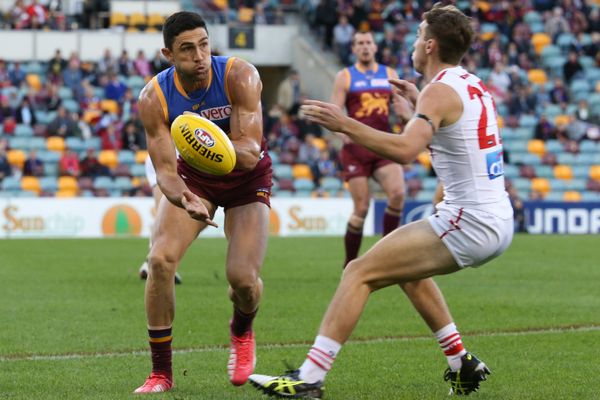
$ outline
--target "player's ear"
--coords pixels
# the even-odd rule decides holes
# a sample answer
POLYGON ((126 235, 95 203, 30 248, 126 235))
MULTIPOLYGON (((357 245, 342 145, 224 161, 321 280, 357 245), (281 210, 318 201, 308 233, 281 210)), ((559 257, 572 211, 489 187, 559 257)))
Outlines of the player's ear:
POLYGON ((169 49, 165 47, 161 49, 161 53, 166 60, 170 63, 172 64, 173 62, 173 52, 169 49))

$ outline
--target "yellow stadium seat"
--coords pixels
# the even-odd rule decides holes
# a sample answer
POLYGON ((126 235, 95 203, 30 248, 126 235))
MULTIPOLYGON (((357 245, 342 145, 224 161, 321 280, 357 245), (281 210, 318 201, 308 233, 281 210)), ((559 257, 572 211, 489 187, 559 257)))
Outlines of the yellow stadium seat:
POLYGON ((596 92, 600 92, 600 80, 596 85, 595 90, 596 88, 596 92))
POLYGON ((7 152, 7 159, 10 165, 15 166, 21 169, 23 168, 24 163, 26 159, 26 155, 25 152, 19 149, 12 149, 7 152))
POLYGON ((40 193, 41 189, 40 183, 37 177, 29 176, 24 176, 21 180, 21 186, 22 190, 30 191, 35 193, 38 194, 40 193))
POLYGON ((241 7, 238 11, 238 18, 239 22, 246 23, 250 23, 253 21, 254 15, 254 10, 253 8, 245 7, 241 7))
POLYGON ((531 181, 531 190, 537 192, 541 193, 544 197, 551 189, 549 180, 545 178, 533 178, 531 181))
POLYGON ((46 142, 47 148, 48 150, 60 152, 64 151, 66 147, 64 138, 59 136, 52 136, 47 138, 46 142))
POLYGON ((582 197, 580 192, 574 191, 565 191, 563 195, 563 200, 569 202, 576 202, 581 201, 582 197))
POLYGON ((541 32, 532 35, 531 42, 533 44, 536 54, 540 55, 543 49, 543 48, 552 43, 551 37, 548 34, 541 32))
POLYGON ((420 153, 419 153, 417 157, 418 162, 422 165, 428 169, 431 167, 431 161, 429 153, 430 152, 424 151, 420 153))
POLYGON ((98 159, 99 163, 110 168, 115 168, 118 163, 118 156, 116 151, 112 150, 103 150, 99 152, 98 159))
POLYGON ((215 6, 221 10, 223 10, 227 9, 228 5, 228 4, 227 0, 214 0, 213 3, 215 6))
POLYGON ((70 191, 77 192, 78 190, 78 184, 76 178, 69 176, 62 176, 58 178, 58 190, 61 191, 70 191))
POLYGON ((594 165, 590 167, 589 171, 589 175, 591 179, 598 181, 600 181, 600 165, 594 165))
POLYGON ((138 177, 132 177, 131 179, 131 183, 133 187, 137 187, 141 186, 142 182, 140 178, 138 177))
POLYGON ((76 190, 70 190, 66 189, 62 190, 59 189, 55 194, 55 197, 64 198, 69 198, 76 197, 78 193, 76 190))
POLYGON ((528 141, 528 146, 527 148, 529 153, 535 154, 541 157, 545 154, 545 142, 542 140, 537 139, 533 139, 528 141))
POLYGON ((327 147, 327 143, 324 139, 320 138, 314 138, 313 140, 313 144, 321 151, 325 150, 327 147))
POLYGON ((547 76, 544 70, 542 69, 532 69, 528 71, 528 78, 529 82, 540 85, 543 84, 547 83, 547 76))
POLYGON ((502 116, 498 115, 497 118, 497 122, 499 130, 500 129, 504 128, 504 118, 503 120, 502 116))
POLYGON ((26 75, 26 81, 30 88, 31 88, 35 91, 39 91, 41 89, 42 85, 41 80, 39 75, 32 73, 30 73, 26 75))
POLYGON ((147 22, 148 26, 152 27, 157 28, 163 25, 165 21, 165 17, 162 15, 157 13, 153 13, 148 16, 147 22))
POLYGON ((146 15, 145 15, 141 13, 132 13, 129 17, 128 25, 131 27, 135 27, 144 26, 144 28, 147 24, 147 20, 146 15))
POLYGON ((144 150, 137 150, 135 154, 135 162, 139 164, 144 164, 146 159, 148 156, 148 151, 144 150))
POLYGON ((565 114, 561 115, 557 115, 554 119, 554 122, 556 126, 562 126, 570 124, 571 118, 569 115, 563 115, 565 114))
POLYGON ((491 40, 495 37, 496 33, 494 32, 489 31, 487 32, 481 32, 480 35, 481 40, 486 42, 491 40))
POLYGON ((567 165, 558 165, 554 167, 553 171, 555 178, 564 180, 568 180, 573 179, 573 172, 571 166, 567 165))
POLYGON ((113 26, 124 25, 122 26, 127 25, 127 18, 125 14, 118 12, 112 12, 110 16, 110 25, 113 26))
POLYGON ((294 164, 292 168, 292 174, 295 179, 305 178, 308 179, 313 179, 312 173, 309 166, 305 164, 294 164))
POLYGON ((95 110, 86 110, 83 115, 83 119, 86 123, 91 124, 93 123, 93 120, 101 117, 101 112, 98 110, 93 109, 95 110))
POLYGON ((149 27, 144 30, 145 33, 157 33, 160 31, 156 28, 152 27, 149 27))
POLYGON ((105 99, 100 101, 100 108, 103 110, 113 114, 119 114, 119 107, 118 102, 114 100, 105 99))

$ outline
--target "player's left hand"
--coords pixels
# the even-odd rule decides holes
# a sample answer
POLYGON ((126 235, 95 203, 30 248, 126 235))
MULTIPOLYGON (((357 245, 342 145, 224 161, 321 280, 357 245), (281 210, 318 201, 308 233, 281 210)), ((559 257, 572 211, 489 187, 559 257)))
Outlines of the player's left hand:
POLYGON ((215 227, 219 227, 210 217, 210 215, 206 207, 199 197, 190 191, 185 189, 182 193, 181 203, 188 214, 192 218, 205 223, 208 225, 215 227))
POLYGON ((344 133, 344 128, 347 117, 337 105, 315 100, 306 100, 301 107, 301 109, 304 114, 305 118, 322 126, 332 131, 344 133))
POLYGON ((414 113, 414 109, 409 100, 400 94, 395 87, 393 87, 392 94, 392 105, 394 114, 398 117, 405 123, 412 118, 412 116, 414 113))

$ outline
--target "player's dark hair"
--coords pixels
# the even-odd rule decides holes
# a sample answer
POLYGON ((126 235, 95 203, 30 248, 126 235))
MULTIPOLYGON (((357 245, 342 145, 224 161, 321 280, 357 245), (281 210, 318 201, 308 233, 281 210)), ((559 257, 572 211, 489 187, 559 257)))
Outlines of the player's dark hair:
POLYGON ((474 36, 474 32, 471 26, 471 20, 457 8, 452 5, 444 5, 440 3, 436 3, 432 9, 424 14, 423 18, 427 23, 427 27, 425 33, 425 40, 433 38, 437 41, 439 48, 439 57, 442 62, 450 64, 458 65, 460 61, 471 45, 474 36))
POLYGON ((204 19, 198 14, 193 12, 184 11, 175 13, 168 17, 163 26, 163 38, 165 47, 171 50, 175 39, 180 33, 198 28, 203 28, 208 33, 204 19))

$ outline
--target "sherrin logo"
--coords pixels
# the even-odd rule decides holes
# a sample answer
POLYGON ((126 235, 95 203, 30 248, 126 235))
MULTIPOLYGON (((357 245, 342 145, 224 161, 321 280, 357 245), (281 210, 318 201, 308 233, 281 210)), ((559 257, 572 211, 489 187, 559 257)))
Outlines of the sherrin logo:
POLYGON ((207 132, 201 128, 197 128, 194 132, 194 134, 200 143, 209 148, 213 147, 215 145, 215 141, 211 135, 207 132))

